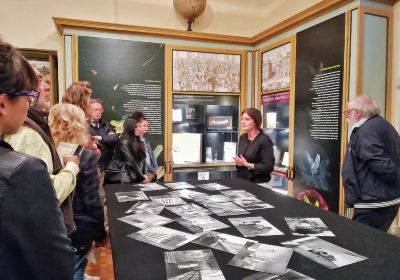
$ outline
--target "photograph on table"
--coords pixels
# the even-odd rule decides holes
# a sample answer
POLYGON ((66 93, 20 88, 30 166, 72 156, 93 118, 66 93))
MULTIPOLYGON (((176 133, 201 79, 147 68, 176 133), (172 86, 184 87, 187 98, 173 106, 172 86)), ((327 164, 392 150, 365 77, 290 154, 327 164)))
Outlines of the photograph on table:
POLYGON ((203 250, 177 251, 169 252, 164 252, 164 257, 166 266, 167 276, 167 280, 194 279, 201 279, 226 280, 211 250, 209 249, 205 249, 203 250))
POLYGON ((173 183, 165 183, 165 185, 172 189, 176 190, 183 189, 187 189, 196 188, 195 186, 190 184, 186 182, 175 182, 173 183))
POLYGON ((257 197, 250 196, 251 197, 234 199, 233 202, 238 205, 246 209, 247 210, 257 210, 264 209, 273 208, 275 207, 256 198, 257 197))
POLYGON ((141 191, 154 191, 167 189, 167 188, 157 183, 147 183, 145 184, 139 184, 135 185, 138 186, 141 191))
POLYGON ((237 254, 240 250, 246 243, 250 243, 254 244, 258 242, 252 240, 239 237, 232 235, 217 232, 213 231, 209 231, 198 239, 191 242, 197 244, 214 249, 224 251, 233 254, 237 254))
POLYGON ((149 198, 153 201, 160 205, 169 206, 185 204, 187 203, 184 200, 177 196, 169 195, 161 195, 159 196, 150 196, 149 198))
POLYGON ((204 234, 204 233, 195 234, 191 234, 176 230, 161 226, 152 226, 131 234, 127 235, 127 237, 149 244, 168 250, 173 250, 190 242, 194 240, 200 238, 198 237, 204 234))
POLYGON ((223 195, 210 195, 206 196, 200 196, 193 198, 194 202, 195 200, 196 202, 204 205, 214 203, 218 203, 231 201, 232 199, 223 195))
POLYGON ((216 191, 229 189, 231 188, 217 183, 208 183, 204 184, 200 184, 196 186, 199 187, 205 190, 212 191, 216 191))
POLYGON ((155 214, 148 212, 142 212, 144 213, 139 213, 119 218, 117 219, 121 221, 129 224, 142 229, 156 225, 163 225, 174 221, 175 220, 171 219, 155 214))
POLYGON ((165 206, 161 205, 158 204, 152 201, 139 201, 136 203, 130 208, 126 211, 124 212, 128 214, 131 213, 138 213, 149 212, 154 214, 158 214, 163 210, 165 206))
POLYGON ((190 204, 185 204, 181 205, 173 206, 166 207, 166 209, 180 216, 190 218, 194 218, 199 216, 210 215, 212 214, 212 212, 198 205, 193 203, 188 203, 190 204))
POLYGON ((207 194, 200 192, 190 190, 186 189, 182 189, 180 190, 172 191, 167 194, 177 196, 179 197, 188 199, 192 199, 196 197, 204 196, 208 196, 207 194))
POLYGON ((290 269, 286 269, 285 273, 281 275, 273 274, 269 273, 261 272, 256 273, 242 279, 243 280, 315 280, 315 279, 298 272, 290 269))
POLYGON ((232 202, 223 202, 221 203, 204 204, 207 208, 215 214, 219 216, 225 216, 242 215, 249 214, 251 213, 232 202))
POLYGON ((147 196, 145 195, 143 191, 131 191, 129 192, 116 192, 115 194, 117 198, 118 202, 136 201, 145 200, 149 200, 147 196))
POLYGON ((290 68, 291 46, 290 42, 285 44, 277 47, 262 53, 261 58, 261 92, 267 92, 289 88, 290 84, 290 68))
POLYGON ((283 219, 285 219, 288 225, 291 230, 293 235, 297 235, 320 236, 329 236, 333 237, 335 236, 332 231, 330 231, 320 218, 316 218, 294 217, 286 217, 283 219))
POLYGON ((228 190, 226 191, 221 191, 221 195, 222 194, 226 196, 231 198, 232 199, 238 199, 243 198, 254 197, 256 196, 244 190, 228 190))
POLYGON ((283 235, 285 234, 270 223, 260 216, 256 216, 254 217, 231 218, 227 218, 238 230, 244 237, 269 236, 278 235, 283 235))
POLYGON ((284 247, 258 243, 254 244, 250 243, 246 243, 242 248, 231 260, 228 265, 247 269, 262 272, 266 272, 280 275, 284 274, 291 257, 293 253, 292 249, 284 247))
POLYGON ((291 248, 298 253, 328 268, 333 269, 362 261, 369 259, 368 258, 326 241, 314 236, 302 238, 280 243, 287 247, 291 248))
POLYGON ((173 78, 172 85, 172 90, 182 92, 204 92, 227 93, 240 93, 241 89, 241 56, 238 54, 230 54, 206 52, 189 51, 183 50, 172 50, 172 74, 173 78))
POLYGON ((212 217, 205 215, 202 216, 199 216, 190 218, 186 216, 180 219, 176 220, 177 222, 185 227, 194 233, 204 232, 208 231, 221 229, 225 228, 229 228, 230 226, 219 221, 212 217))

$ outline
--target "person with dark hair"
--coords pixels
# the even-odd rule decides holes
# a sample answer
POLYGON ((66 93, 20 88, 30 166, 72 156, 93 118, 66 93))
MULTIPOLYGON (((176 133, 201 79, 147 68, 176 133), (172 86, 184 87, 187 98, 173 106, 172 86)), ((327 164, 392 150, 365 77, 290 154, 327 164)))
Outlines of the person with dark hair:
POLYGON ((133 182, 134 183, 148 183, 149 179, 147 175, 146 156, 146 151, 144 142, 140 140, 140 124, 134 118, 126 118, 123 125, 124 129, 117 145, 115 149, 114 157, 106 171, 106 181, 113 183, 133 182), (117 174, 112 175, 113 172, 117 174))
POLYGON ((373 99, 368 96, 361 95, 356 97, 348 103, 344 112, 347 121, 352 128, 350 139, 342 168, 342 174, 345 192, 345 202, 348 207, 354 207, 354 213, 353 220, 384 231, 387 231, 398 213, 400 202, 400 136, 392 125, 379 115, 379 109, 373 99))
POLYGON ((140 135, 141 138, 145 145, 146 149, 146 156, 147 174, 149 177, 149 181, 153 182, 157 181, 158 177, 157 170, 158 166, 157 159, 155 156, 153 149, 151 147, 150 143, 145 136, 145 135, 148 131, 148 123, 147 119, 143 113, 139 111, 136 111, 130 116, 140 123, 141 130, 140 135))
POLYGON ((44 162, 29 155, 14 151, 10 145, 2 139, 4 135, 16 133, 23 124, 27 116, 28 106, 33 106, 39 97, 38 89, 38 81, 34 71, 27 61, 10 45, 0 41, 0 181, 0 256, 0 274, 3 279, 63 279, 68 280, 72 279, 74 252, 71 247, 62 218, 53 186, 44 162))
POLYGON ((246 108, 241 115, 241 122, 242 128, 245 133, 240 136, 238 147, 238 155, 234 158, 237 168, 237 175, 238 177, 258 183, 262 183, 269 182, 271 178, 271 173, 274 168, 275 160, 273 152, 273 144, 270 138, 262 132, 261 128, 262 120, 261 112, 255 108, 246 108))

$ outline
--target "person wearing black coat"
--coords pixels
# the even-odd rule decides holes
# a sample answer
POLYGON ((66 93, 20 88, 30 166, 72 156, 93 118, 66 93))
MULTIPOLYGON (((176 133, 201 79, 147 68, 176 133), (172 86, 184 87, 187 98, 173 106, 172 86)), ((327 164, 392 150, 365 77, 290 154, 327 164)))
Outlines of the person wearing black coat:
POLYGON ((342 174, 345 191, 345 201, 348 207, 354 207, 354 213, 353 220, 363 223, 375 228, 387 231, 397 214, 400 203, 400 136, 392 125, 387 121, 379 116, 379 109, 373 99, 367 96, 359 96, 349 102, 344 112, 347 121, 352 128, 351 136, 348 145, 342 169, 342 174))
POLYGON ((262 119, 261 112, 257 109, 253 108, 250 108, 243 110, 241 122, 242 128, 245 133, 240 136, 238 147, 238 155, 234 158, 237 168, 237 177, 258 183, 262 183, 269 182, 271 178, 271 173, 274 169, 275 159, 273 153, 273 144, 270 138, 262 132, 261 128, 262 119))
POLYGON ((0 40, 0 218, 0 278, 17 280, 32 279, 52 279, 69 280, 73 277, 74 251, 71 247, 62 218, 55 192, 45 164, 42 160, 14 151, 10 145, 3 140, 3 136, 15 133, 22 125, 27 117, 28 105, 33 107, 39 95, 37 91, 38 81, 34 71, 26 60, 10 45, 0 40))

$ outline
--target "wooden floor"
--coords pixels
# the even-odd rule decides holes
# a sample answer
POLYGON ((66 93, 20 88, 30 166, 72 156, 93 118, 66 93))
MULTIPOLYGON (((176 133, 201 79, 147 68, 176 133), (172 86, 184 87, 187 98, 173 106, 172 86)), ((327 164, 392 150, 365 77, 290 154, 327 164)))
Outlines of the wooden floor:
POLYGON ((97 248, 93 248, 88 257, 89 261, 86 269, 85 276, 85 280, 114 280, 113 262, 112 259, 111 243, 109 239, 105 246, 99 247, 97 248))

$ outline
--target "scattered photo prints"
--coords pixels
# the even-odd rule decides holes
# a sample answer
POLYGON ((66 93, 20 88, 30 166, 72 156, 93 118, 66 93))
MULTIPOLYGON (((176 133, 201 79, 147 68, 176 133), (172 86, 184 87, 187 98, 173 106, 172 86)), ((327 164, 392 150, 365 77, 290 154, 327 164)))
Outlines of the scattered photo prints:
POLYGON ((331 243, 321 239, 315 236, 310 237, 302 238, 280 243, 287 247, 291 248, 298 253, 328 268, 333 269, 351 264, 362 261, 368 259, 368 258, 355 253, 331 243))
POLYGON ((152 226, 154 227, 149 227, 134 233, 127 235, 127 237, 162 248, 168 250, 173 250, 190 242, 198 238, 200 236, 197 234, 191 234, 176 230, 160 226, 152 226))
POLYGON ((205 215, 210 215, 213 213, 207 209, 204 208, 193 203, 189 203, 191 204, 186 204, 174 206, 170 206, 166 208, 168 210, 180 216, 185 217, 192 218, 205 215))
POLYGON ((185 182, 177 182, 173 183, 165 183, 165 185, 172 189, 176 190, 183 189, 187 189, 196 188, 195 186, 185 182))
POLYGON ((232 202, 222 202, 224 203, 220 203, 206 204, 205 206, 214 213, 219 216, 226 216, 239 215, 247 214, 251 213, 242 208, 232 202))
POLYGON ((191 231, 195 233, 221 229, 230 227, 227 225, 217 220, 216 219, 206 215, 207 216, 199 216, 191 218, 185 217, 177 220, 177 222, 189 229, 191 231))
POLYGON ((231 188, 217 183, 205 183, 207 184, 202 184, 196 185, 199 187, 206 190, 211 191, 216 191, 229 189, 231 188))
POLYGON ((131 208, 124 212, 127 213, 138 213, 149 212, 155 214, 159 214, 163 210, 165 206, 163 206, 151 201, 140 201, 136 203, 131 207, 131 208))
POLYGON ((144 193, 143 191, 132 191, 128 192, 119 192, 115 193, 116 196, 118 200, 118 202, 135 201, 144 200, 148 200, 148 198, 144 193))
POLYGON ((117 219, 119 220, 142 229, 152 226, 157 225, 163 225, 174 221, 174 220, 158 215, 148 212, 142 212, 144 213, 135 214, 119 218, 117 219))
POLYGON ((150 196, 150 199, 160 205, 169 206, 175 205, 186 204, 186 202, 179 197, 178 196, 168 195, 161 195, 159 196, 150 196))
POLYGON ((234 199, 240 199, 252 197, 254 197, 256 196, 244 190, 228 190, 226 191, 221 191, 222 194, 228 197, 229 197, 233 200, 234 199))
POLYGON ((228 264, 229 265, 256 271, 272 273, 280 275, 284 273, 286 269, 290 259, 293 252, 292 249, 283 247, 257 243, 255 244, 250 243, 246 243, 243 247, 232 259, 228 264))
POLYGON ((316 279, 307 276, 296 271, 290 269, 286 269, 285 273, 281 275, 267 273, 263 272, 259 272, 251 275, 242 279, 243 280, 314 280, 316 279))
POLYGON ((184 189, 180 190, 178 190, 169 192, 168 194, 171 195, 175 195, 181 197, 181 198, 192 199, 196 197, 203 196, 208 196, 207 194, 195 191, 184 189))
POLYGON ((164 252, 164 256, 166 265, 167 277, 168 280, 194 279, 213 280, 225 280, 225 279, 211 250, 207 249, 203 250, 179 251, 164 252))
POLYGON ((252 241, 252 240, 239 237, 227 234, 225 234, 213 231, 211 231, 192 242, 197 244, 211 248, 227 252, 233 254, 237 254, 244 245, 249 242, 253 244, 257 243, 257 241, 252 241))
POLYGON ((166 189, 165 187, 160 185, 161 184, 155 183, 148 183, 144 184, 137 184, 138 187, 139 185, 140 190, 143 191, 154 191, 166 189))
POLYGON ((237 204, 247 210, 255 210, 264 209, 273 208, 275 207, 271 205, 260 200, 255 197, 249 197, 245 198, 241 198, 235 199, 233 200, 235 204, 237 204))
POLYGON ((285 217, 285 219, 288 225, 291 230, 293 235, 299 235, 320 236, 335 236, 322 221, 320 218, 311 218, 289 217, 285 217))
POLYGON ((281 235, 285 234, 279 230, 260 216, 254 217, 231 218, 227 219, 239 230, 244 237, 266 236, 281 235))
POLYGON ((207 196, 200 196, 193 198, 193 200, 199 203, 204 205, 214 203, 227 202, 232 200, 228 197, 221 195, 209 195, 207 196))

